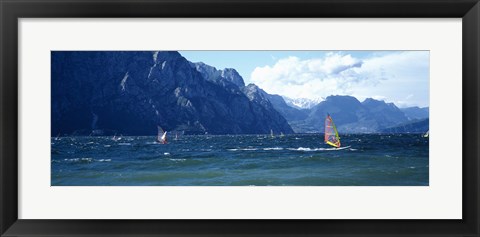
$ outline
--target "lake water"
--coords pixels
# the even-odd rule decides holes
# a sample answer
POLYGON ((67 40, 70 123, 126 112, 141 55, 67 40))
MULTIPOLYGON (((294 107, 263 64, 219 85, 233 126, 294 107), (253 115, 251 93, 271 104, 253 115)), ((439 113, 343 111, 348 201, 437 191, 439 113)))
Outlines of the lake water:
POLYGON ((418 134, 383 134, 341 135, 342 149, 331 148, 323 142, 323 134, 294 134, 272 138, 268 135, 181 136, 176 140, 170 136, 169 143, 164 145, 155 143, 155 137, 123 137, 116 142, 110 137, 63 137, 51 139, 51 185, 56 186, 244 186, 248 185, 265 186, 429 186, 429 140, 418 134))

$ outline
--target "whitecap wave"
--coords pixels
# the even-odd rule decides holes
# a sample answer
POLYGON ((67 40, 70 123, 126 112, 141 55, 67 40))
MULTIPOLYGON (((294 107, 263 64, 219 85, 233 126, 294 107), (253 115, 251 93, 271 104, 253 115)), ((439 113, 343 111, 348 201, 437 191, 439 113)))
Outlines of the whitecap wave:
POLYGON ((298 148, 287 148, 288 150, 295 151, 303 151, 307 152, 318 151, 335 151, 342 150, 347 148, 349 147, 339 148, 333 148, 335 147, 329 148, 312 148, 304 147, 300 147, 298 148))
MULTIPOLYGON (((64 159, 65 162, 70 162, 74 163, 79 162, 84 162, 88 163, 93 162, 111 162, 111 159, 95 159, 88 157, 84 157, 86 158, 76 158, 64 159)), ((57 161, 55 162, 59 162, 61 161, 57 161)))
POLYGON ((235 149, 228 149, 226 150, 233 151, 254 151, 259 149, 257 148, 237 148, 235 149))
POLYGON ((282 150, 285 148, 277 147, 273 147, 269 148, 264 148, 262 149, 266 151, 273 150, 282 150))
POLYGON ((80 162, 78 161, 87 162, 92 162, 93 160, 93 158, 92 158, 86 157, 88 158, 76 158, 64 159, 64 161, 71 162, 80 162))
POLYGON ((297 148, 287 148, 288 150, 295 151, 322 151, 328 148, 311 148, 299 147, 297 148))

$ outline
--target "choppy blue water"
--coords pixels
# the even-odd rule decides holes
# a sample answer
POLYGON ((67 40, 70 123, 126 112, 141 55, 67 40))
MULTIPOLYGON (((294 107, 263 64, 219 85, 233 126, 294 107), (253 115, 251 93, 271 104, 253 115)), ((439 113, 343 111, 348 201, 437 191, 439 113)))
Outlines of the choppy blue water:
POLYGON ((51 185, 56 186, 141 186, 147 185, 160 186, 237 186, 254 185, 263 186, 267 185, 308 186, 416 186, 429 184, 429 140, 417 134, 373 135, 342 135, 342 146, 350 146, 342 150, 336 150, 323 143, 323 134, 310 134, 302 135, 297 134, 272 138, 263 135, 211 136, 183 136, 174 141, 172 137, 167 145, 154 143, 154 137, 123 137, 118 142, 109 137, 64 137, 51 139, 51 185))

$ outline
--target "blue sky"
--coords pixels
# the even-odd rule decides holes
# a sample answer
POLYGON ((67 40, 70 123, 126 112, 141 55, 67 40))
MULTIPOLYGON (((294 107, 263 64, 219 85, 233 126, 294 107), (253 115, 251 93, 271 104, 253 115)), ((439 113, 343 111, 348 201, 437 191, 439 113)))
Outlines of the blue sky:
POLYGON ((178 51, 191 62, 203 62, 218 69, 235 68, 244 79, 246 84, 255 83, 269 93, 282 95, 292 98, 304 98, 313 99, 324 98, 330 95, 352 95, 362 101, 366 98, 373 98, 393 102, 400 107, 418 106, 422 107, 429 106, 429 51, 178 51))

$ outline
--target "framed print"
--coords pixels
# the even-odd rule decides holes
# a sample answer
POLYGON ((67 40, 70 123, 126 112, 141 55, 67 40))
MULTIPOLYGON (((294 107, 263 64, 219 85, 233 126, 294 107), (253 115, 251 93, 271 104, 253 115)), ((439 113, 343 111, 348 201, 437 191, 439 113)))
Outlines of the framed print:
POLYGON ((1 1, 1 90, 1 236, 58 235, 156 235, 241 235, 252 236, 281 235, 356 236, 365 235, 416 236, 420 235, 479 236, 478 92, 479 22, 479 1, 295 1, 143 1, 39 1, 1 1))

